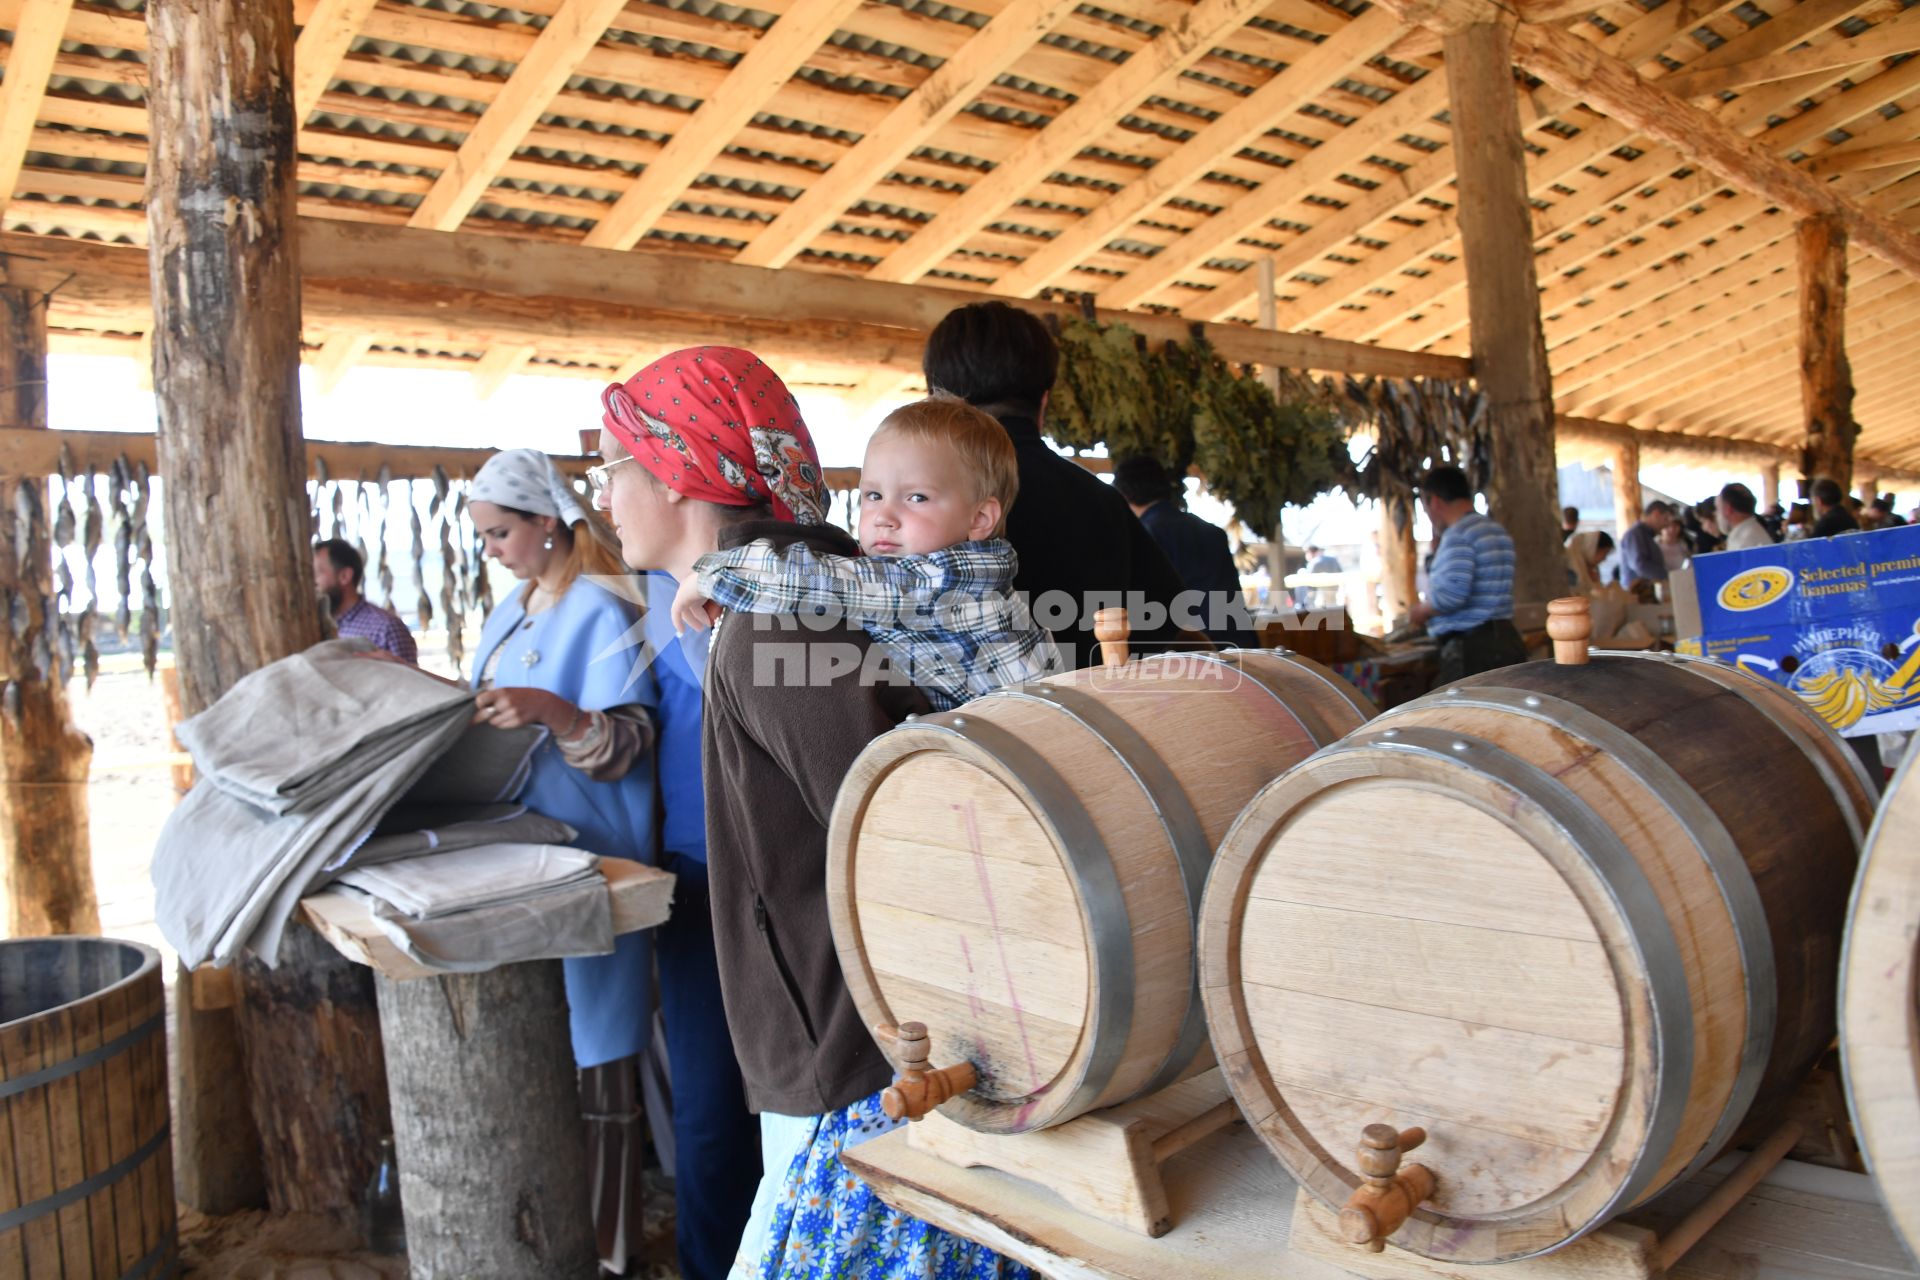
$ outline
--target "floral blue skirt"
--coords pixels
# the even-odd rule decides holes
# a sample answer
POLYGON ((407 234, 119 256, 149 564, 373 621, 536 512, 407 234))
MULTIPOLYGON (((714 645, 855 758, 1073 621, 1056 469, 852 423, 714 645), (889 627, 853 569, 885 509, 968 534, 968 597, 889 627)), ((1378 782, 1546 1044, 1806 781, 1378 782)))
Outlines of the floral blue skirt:
POLYGON ((877 1093, 846 1108, 810 1119, 815 1126, 812 1138, 796 1151, 777 1190, 762 1253, 752 1275, 758 1280, 1035 1280, 1037 1274, 977 1244, 950 1234, 890 1208, 840 1162, 841 1151, 898 1126, 883 1114, 877 1093))

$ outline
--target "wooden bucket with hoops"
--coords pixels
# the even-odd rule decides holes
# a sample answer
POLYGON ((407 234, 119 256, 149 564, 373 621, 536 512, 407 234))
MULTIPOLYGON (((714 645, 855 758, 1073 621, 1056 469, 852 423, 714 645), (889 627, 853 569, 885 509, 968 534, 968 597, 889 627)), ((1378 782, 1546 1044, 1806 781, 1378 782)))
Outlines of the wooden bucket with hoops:
POLYGON ((1578 666, 1532 662, 1476 676, 1383 715, 1276 781, 1253 801, 1220 848, 1202 912, 1200 968, 1215 1050, 1247 1118, 1307 1190, 1337 1208, 1362 1186, 1362 1133, 1424 1129, 1418 1160, 1438 1184, 1410 1219, 1373 1237, 1439 1260, 1494 1263, 1554 1250, 1700 1168, 1798 1084, 1833 1037, 1835 977, 1847 890, 1873 793, 1849 748, 1781 688, 1719 663, 1648 656, 1583 655, 1578 666))
POLYGON ((939 1107, 944 1116, 982 1132, 1017 1133, 1041 1129, 1170 1085, 1210 1065, 1193 961, 1194 917, 1214 850, 1241 806, 1275 775, 1364 722, 1374 710, 1351 686, 1316 664, 1276 650, 1168 655, 1048 678, 909 723, 876 739, 852 767, 837 800, 829 835, 829 905, 840 962, 857 1005, 870 1026, 915 1021, 930 1029, 925 1058, 935 1067, 970 1063, 974 1082, 939 1107))
POLYGON ((0 1148, 11 1153, 0 1165, 0 1276, 157 1280, 175 1273, 176 1213, 172 1175, 164 997, 159 954, 149 947, 111 939, 64 937, 0 942, 0 1148))

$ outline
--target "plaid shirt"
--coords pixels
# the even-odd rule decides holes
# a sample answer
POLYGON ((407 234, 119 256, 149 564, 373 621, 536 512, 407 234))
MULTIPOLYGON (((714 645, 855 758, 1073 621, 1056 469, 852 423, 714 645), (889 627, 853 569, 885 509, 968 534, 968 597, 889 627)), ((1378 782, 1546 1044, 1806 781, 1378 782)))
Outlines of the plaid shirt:
POLYGON ((798 542, 779 550, 764 541, 704 555, 694 565, 701 594, 726 608, 755 614, 784 614, 816 611, 844 618, 863 627, 936 707, 943 710, 990 691, 1067 669, 1049 633, 1034 622, 1024 599, 1011 590, 1018 558, 1007 540, 968 541, 925 555, 846 557, 819 555, 798 542))
POLYGON ((405 623, 395 614, 362 598, 342 613, 336 621, 337 634, 342 638, 364 638, 395 656, 412 663, 418 663, 416 643, 405 623))

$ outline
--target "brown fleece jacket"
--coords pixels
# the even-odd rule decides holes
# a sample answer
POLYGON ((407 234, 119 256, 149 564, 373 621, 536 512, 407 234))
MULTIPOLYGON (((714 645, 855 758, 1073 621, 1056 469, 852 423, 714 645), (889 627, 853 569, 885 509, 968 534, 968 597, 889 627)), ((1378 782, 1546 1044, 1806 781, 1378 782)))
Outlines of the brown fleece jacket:
MULTIPOLYGON (((858 625, 796 625, 793 617, 729 613, 716 631, 708 659, 704 709, 703 752, 712 908, 724 1002, 751 1109, 795 1116, 820 1114, 848 1105, 887 1085, 893 1073, 852 1002, 836 956, 826 903, 826 836, 836 792, 855 758, 872 738, 930 706, 922 693, 901 681, 876 683, 862 677, 881 661, 866 662, 872 641, 858 625), (851 666, 829 681, 819 676, 851 666)), ((722 547, 767 538, 784 543, 800 539, 822 554, 858 555, 858 545, 837 529, 751 521, 725 531, 722 547)))

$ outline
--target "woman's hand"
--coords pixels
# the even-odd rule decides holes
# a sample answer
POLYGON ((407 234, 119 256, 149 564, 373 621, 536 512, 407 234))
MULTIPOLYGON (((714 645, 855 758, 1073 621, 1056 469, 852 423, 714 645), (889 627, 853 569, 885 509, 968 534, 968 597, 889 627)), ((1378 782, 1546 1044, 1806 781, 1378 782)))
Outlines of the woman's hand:
POLYGON ((697 578, 691 575, 680 583, 670 610, 670 617, 678 635, 690 627, 696 630, 707 630, 719 610, 699 589, 697 578))
POLYGON ((510 729, 531 724, 543 725, 558 737, 578 722, 581 713, 578 707, 555 694, 534 688, 491 688, 477 695, 474 722, 502 729, 510 729))

